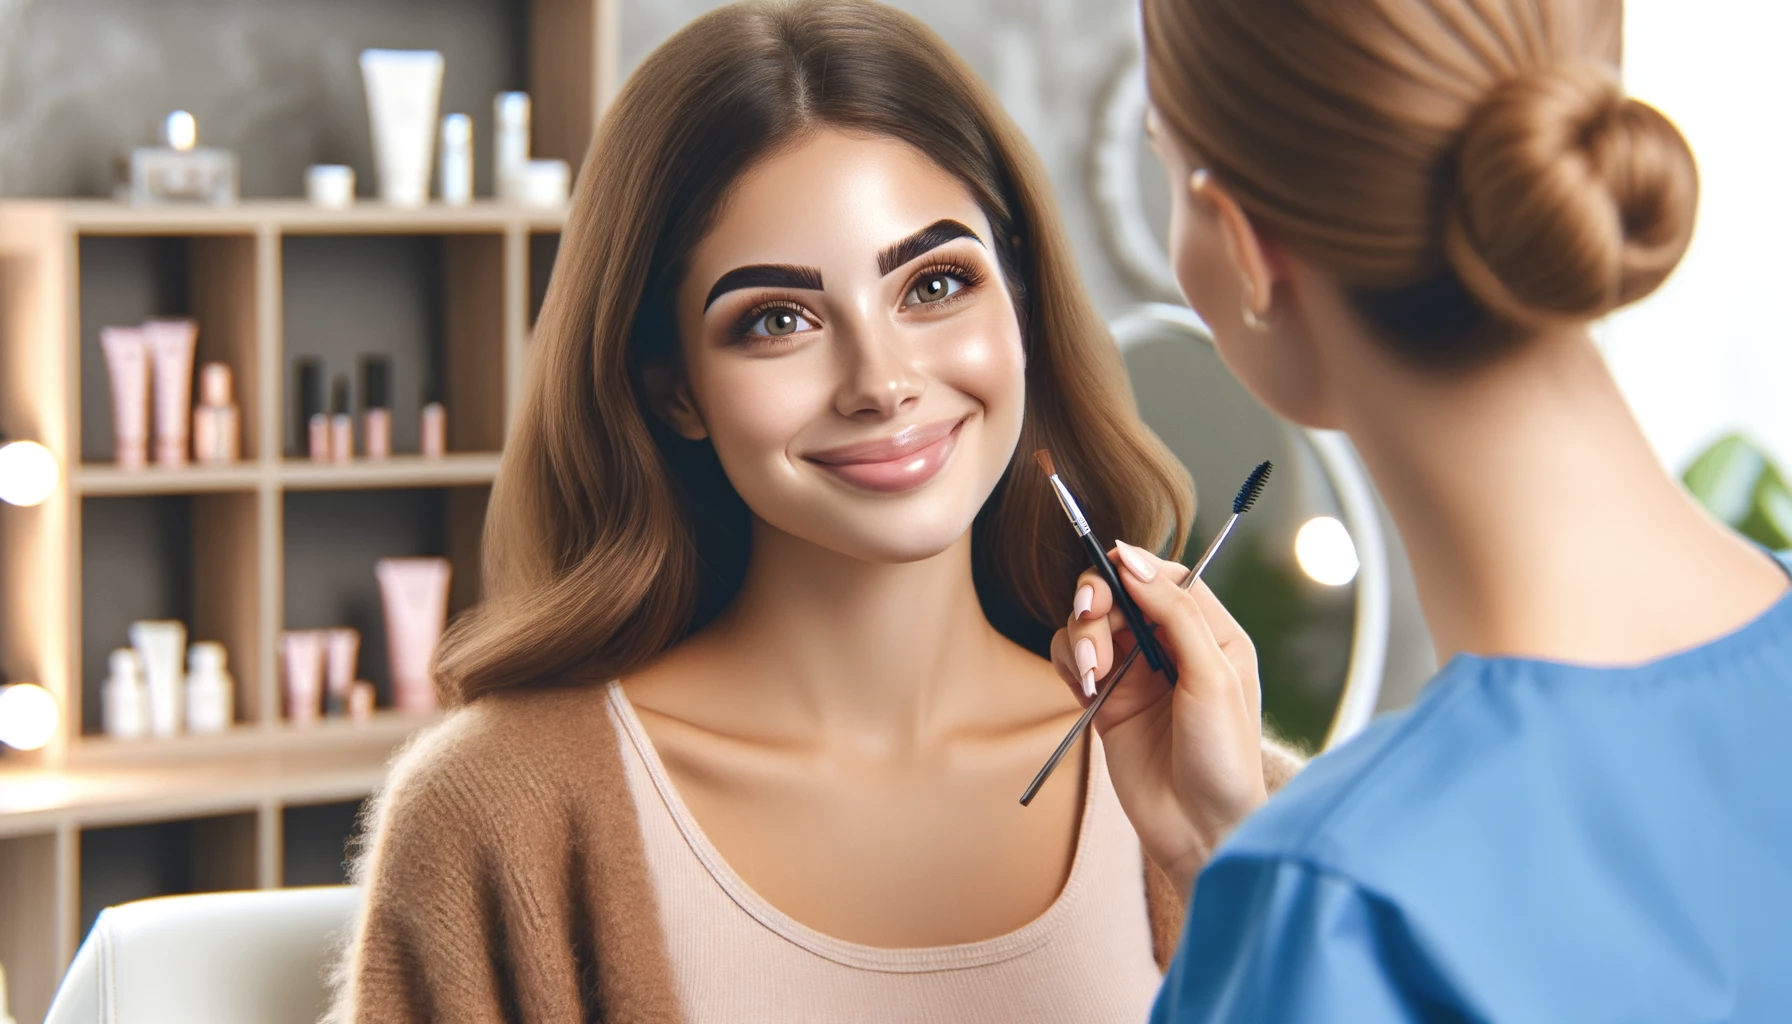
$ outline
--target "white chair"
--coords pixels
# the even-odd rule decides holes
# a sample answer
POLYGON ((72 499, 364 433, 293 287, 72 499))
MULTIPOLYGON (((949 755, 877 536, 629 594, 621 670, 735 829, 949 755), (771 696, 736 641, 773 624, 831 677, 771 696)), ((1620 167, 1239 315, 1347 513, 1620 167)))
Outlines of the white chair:
POLYGON ((359 892, 353 887, 339 886, 162 897, 110 907, 100 914, 62 982, 44 1024, 314 1024, 327 1008, 326 971, 358 908, 359 892))

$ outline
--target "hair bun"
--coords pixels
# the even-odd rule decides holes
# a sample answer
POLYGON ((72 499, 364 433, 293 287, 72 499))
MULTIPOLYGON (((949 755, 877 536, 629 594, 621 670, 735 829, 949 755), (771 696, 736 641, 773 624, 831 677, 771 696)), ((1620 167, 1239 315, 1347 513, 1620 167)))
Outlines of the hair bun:
POLYGON ((1654 291, 1676 266, 1690 242, 1698 196, 1697 170, 1690 149, 1678 129, 1656 109, 1625 96, 1615 74, 1603 65, 1587 65, 1526 71, 1497 85, 1472 112, 1463 130, 1456 163, 1455 192, 1444 216, 1444 252, 1466 287, 1492 312, 1520 326, 1595 319, 1654 291))

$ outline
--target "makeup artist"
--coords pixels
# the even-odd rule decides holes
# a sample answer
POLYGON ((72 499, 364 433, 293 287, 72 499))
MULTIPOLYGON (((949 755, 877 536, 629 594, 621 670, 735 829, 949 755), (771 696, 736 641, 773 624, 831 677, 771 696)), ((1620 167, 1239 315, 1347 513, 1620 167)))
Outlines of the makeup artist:
MULTIPOLYGON (((1194 895, 1183 938, 1152 1018, 1156 1021, 1783 1021, 1792 1018, 1792 815, 1783 750, 1792 715, 1792 610, 1786 566, 1707 517, 1658 464, 1589 335, 1589 323, 1654 291, 1675 267, 1691 238, 1699 183, 1688 143, 1664 115, 1623 93, 1619 80, 1621 0, 1143 0, 1154 139, 1173 183, 1172 246, 1177 275, 1228 365, 1262 403, 1293 422, 1346 431, 1369 468, 1405 539, 1442 669, 1414 705, 1323 757, 1268 803, 1257 773, 1258 687, 1250 645, 1204 586, 1178 591, 1181 567, 1121 546, 1121 577, 1181 668, 1175 690, 1137 665, 1097 717, 1115 786, 1151 857, 1194 895)), ((1054 664, 1080 700, 1085 673, 1106 674, 1128 642, 1099 576, 1083 575, 1072 620, 1054 639, 1054 664)))

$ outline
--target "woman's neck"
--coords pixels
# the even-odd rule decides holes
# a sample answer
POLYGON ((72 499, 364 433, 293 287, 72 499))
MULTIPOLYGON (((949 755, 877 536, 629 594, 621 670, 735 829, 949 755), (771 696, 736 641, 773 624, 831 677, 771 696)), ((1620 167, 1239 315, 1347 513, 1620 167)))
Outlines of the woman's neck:
POLYGON ((715 654, 724 654, 749 676, 755 700, 780 710, 776 720, 798 723, 797 735, 850 738, 851 742, 889 748, 919 743, 966 720, 987 719, 990 688, 973 685, 989 676, 1013 649, 987 622, 973 585, 969 534, 935 557, 904 564, 872 564, 818 546, 756 521, 747 578, 728 611, 696 640, 715 654))
POLYGON ((1527 656, 1582 663, 1636 663, 1702 643, 1745 624, 1786 590, 1786 578, 1772 564, 1706 515, 1664 471, 1647 443, 1587 332, 1577 329, 1534 338, 1520 353, 1452 381, 1408 370, 1382 354, 1360 349, 1351 392, 1361 398, 1340 417, 1380 488, 1409 550, 1422 603, 1441 662, 1457 652, 1527 656))

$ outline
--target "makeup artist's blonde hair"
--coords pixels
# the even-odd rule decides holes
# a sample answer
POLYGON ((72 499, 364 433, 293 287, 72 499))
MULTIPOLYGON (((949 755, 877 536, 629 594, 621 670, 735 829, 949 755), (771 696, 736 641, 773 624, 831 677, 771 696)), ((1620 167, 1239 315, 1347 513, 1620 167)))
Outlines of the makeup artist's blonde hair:
POLYGON ((1021 134, 978 78, 918 20, 879 4, 841 0, 737 3, 697 19, 648 57, 610 108, 582 170, 533 346, 527 396, 506 447, 485 530, 484 603, 453 625, 437 654, 436 678, 450 702, 508 686, 600 681, 628 673, 670 648, 732 600, 745 573, 750 514, 721 471, 710 444, 679 439, 648 411, 641 384, 642 366, 677 360, 672 300, 691 253, 735 179, 772 149, 823 126, 892 137, 912 145, 962 182, 987 216, 1027 344, 1026 411, 1017 453, 973 526, 974 574, 985 611, 1003 633, 1044 655, 1084 558, 1029 455, 1049 447, 1102 534, 1180 550, 1193 515, 1188 475, 1139 420, 1119 353, 1082 288, 1050 198, 1049 182, 1021 134))
POLYGON ((1462 363, 1492 355, 1544 324, 1592 320, 1652 292, 1676 266, 1691 239, 1698 192, 1696 166, 1683 136, 1660 112, 1623 94, 1618 77, 1622 0, 1143 0, 1150 92, 1165 125, 1228 188, 1259 229, 1334 273, 1352 289, 1357 308, 1388 341, 1419 362, 1462 363))

